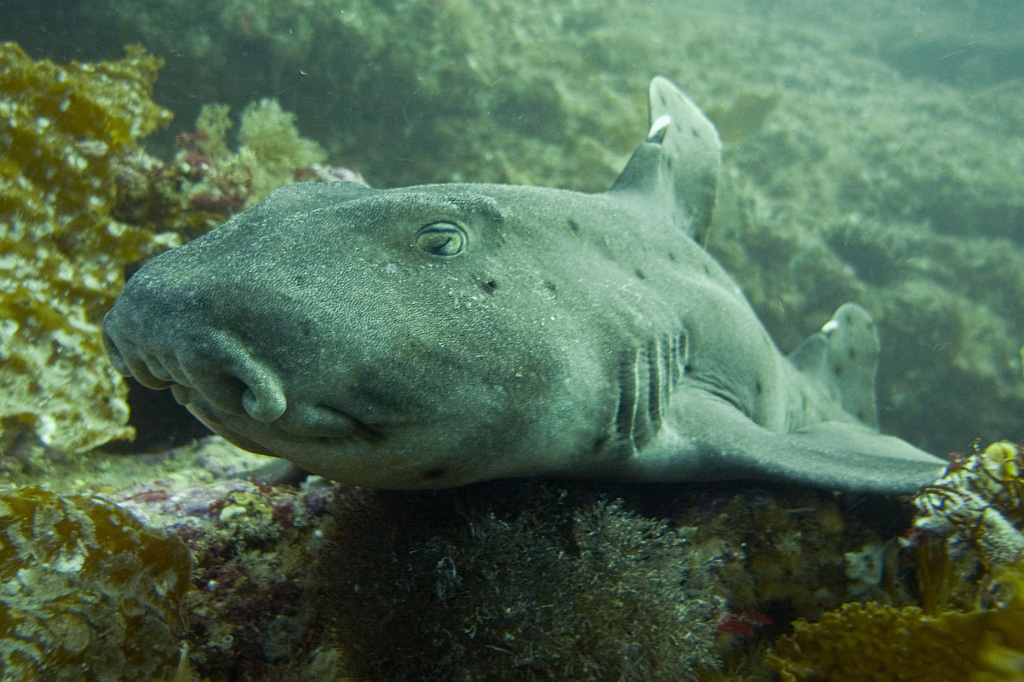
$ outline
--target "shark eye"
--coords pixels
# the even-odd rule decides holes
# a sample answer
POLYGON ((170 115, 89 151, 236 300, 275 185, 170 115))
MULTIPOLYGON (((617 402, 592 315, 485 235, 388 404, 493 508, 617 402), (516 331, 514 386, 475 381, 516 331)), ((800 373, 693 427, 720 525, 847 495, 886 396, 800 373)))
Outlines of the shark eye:
POLYGON ((467 236, 463 230, 455 224, 447 222, 435 222, 422 227, 417 231, 415 242, 417 247, 431 255, 444 256, 453 256, 463 252, 467 242, 467 236))

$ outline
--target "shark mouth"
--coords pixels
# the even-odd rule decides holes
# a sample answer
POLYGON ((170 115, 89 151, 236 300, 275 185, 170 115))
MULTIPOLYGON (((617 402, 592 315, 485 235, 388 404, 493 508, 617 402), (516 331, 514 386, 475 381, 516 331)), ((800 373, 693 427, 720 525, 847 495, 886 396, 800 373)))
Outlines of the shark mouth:
POLYGON ((237 446, 254 453, 281 457, 280 445, 295 446, 309 445, 313 443, 336 443, 355 440, 370 443, 380 442, 384 437, 380 430, 335 409, 321 406, 297 410, 290 406, 286 412, 271 422, 265 423, 248 415, 228 414, 219 409, 197 391, 181 384, 172 384, 170 387, 176 401, 183 405, 198 419, 216 433, 237 446))
POLYGON ((104 342, 114 367, 124 375, 132 375, 144 386, 154 389, 170 388, 175 399, 211 429, 241 447, 263 454, 277 454, 265 443, 284 443, 296 445, 318 441, 341 441, 355 439, 374 443, 382 438, 381 430, 336 407, 288 397, 285 384, 273 368, 246 352, 189 354, 184 362, 178 354, 161 349, 144 352, 129 339, 113 337, 104 332, 104 342))

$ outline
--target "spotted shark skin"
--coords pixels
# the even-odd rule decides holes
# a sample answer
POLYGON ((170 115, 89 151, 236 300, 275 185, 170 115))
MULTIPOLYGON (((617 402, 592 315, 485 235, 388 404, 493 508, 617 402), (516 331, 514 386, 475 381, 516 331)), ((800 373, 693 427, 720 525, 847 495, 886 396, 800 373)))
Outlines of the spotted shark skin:
POLYGON ((609 191, 593 194, 538 187, 488 184, 440 184, 375 190, 355 183, 300 183, 285 187, 216 230, 150 261, 131 278, 104 321, 104 340, 114 366, 152 389, 171 388, 177 400, 216 432, 245 449, 282 458, 305 470, 353 485, 402 489, 449 487, 495 478, 530 476, 602 477, 640 481, 763 479, 875 493, 907 493, 941 476, 943 461, 876 429, 874 380, 879 344, 873 321, 861 307, 850 302, 788 357, 780 353, 734 281, 699 244, 711 218, 720 161, 720 142, 713 125, 670 81, 657 76, 650 85, 651 129, 609 191))

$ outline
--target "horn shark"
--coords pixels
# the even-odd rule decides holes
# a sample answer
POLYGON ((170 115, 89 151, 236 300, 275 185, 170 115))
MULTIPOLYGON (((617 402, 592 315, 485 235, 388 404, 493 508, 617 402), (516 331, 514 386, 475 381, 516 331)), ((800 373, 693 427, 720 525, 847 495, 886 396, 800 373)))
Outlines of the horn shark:
POLYGON ((657 76, 649 86, 651 129, 609 191, 593 194, 539 187, 492 184, 441 184, 378 190, 353 183, 300 183, 285 187, 208 234, 154 258, 132 276, 103 322, 104 342, 115 368, 153 389, 165 388, 212 430, 246 450, 285 458, 305 470, 353 485, 401 489, 450 487, 493 478, 547 475, 665 481, 755 478, 855 491, 902 494, 938 478, 944 462, 876 429, 874 378, 879 347, 875 326, 864 309, 850 302, 788 357, 780 353, 736 284, 699 243, 710 221, 720 163, 720 140, 712 124, 672 82, 657 76))

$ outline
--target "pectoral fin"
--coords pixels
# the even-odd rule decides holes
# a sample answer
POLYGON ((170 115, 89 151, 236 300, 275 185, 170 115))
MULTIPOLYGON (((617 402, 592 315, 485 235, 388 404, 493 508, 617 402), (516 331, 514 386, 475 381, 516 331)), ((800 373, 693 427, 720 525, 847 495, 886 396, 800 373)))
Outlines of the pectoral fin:
POLYGON ((785 481, 825 488, 885 494, 910 493, 943 475, 945 462, 896 438, 878 434, 868 427, 856 423, 821 422, 791 433, 774 433, 756 424, 729 403, 697 389, 691 389, 681 396, 673 433, 666 431, 663 439, 647 452, 641 452, 630 464, 629 476, 643 480, 711 480, 746 478, 785 481))

